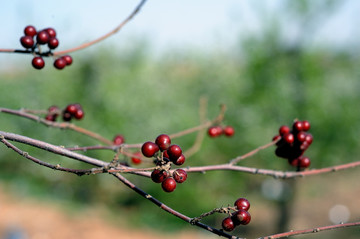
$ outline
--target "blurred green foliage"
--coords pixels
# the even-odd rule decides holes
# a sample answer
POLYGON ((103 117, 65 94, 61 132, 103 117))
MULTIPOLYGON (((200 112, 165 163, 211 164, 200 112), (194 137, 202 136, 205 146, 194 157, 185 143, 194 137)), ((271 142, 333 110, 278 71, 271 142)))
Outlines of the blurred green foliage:
MULTIPOLYGON (((200 151, 192 157, 187 159, 185 166, 206 165, 221 163, 269 142, 282 124, 290 124, 295 118, 309 120, 312 125, 311 132, 314 136, 314 142, 307 152, 312 161, 312 168, 324 167, 354 161, 359 154, 360 110, 359 55, 345 50, 335 50, 324 47, 320 49, 309 48, 301 42, 287 45, 281 37, 281 30, 270 26, 262 34, 243 39, 230 51, 216 50, 204 53, 195 49, 181 50, 172 49, 157 58, 151 57, 151 46, 144 41, 132 41, 122 49, 109 47, 90 53, 80 52, 73 54, 74 64, 61 72, 48 65, 41 71, 30 68, 30 56, 19 56, 27 59, 26 63, 20 62, 16 68, 1 72, 1 107, 11 108, 45 109, 54 104, 64 108, 68 103, 80 102, 86 113, 84 120, 75 123, 80 126, 99 133, 110 139, 117 133, 125 135, 127 143, 139 143, 154 139, 159 133, 174 133, 199 124, 199 99, 205 96, 208 100, 208 118, 216 117, 221 103, 227 104, 225 123, 234 126, 237 134, 232 138, 205 139, 200 151)), ((15 185, 19 193, 33 193, 48 197, 76 201, 78 205, 105 204, 119 214, 127 213, 129 222, 151 225, 155 219, 161 229, 172 229, 188 225, 164 213, 107 175, 98 175, 79 177, 41 167, 25 160, 15 153, 1 145, 0 179, 15 185)), ((128 175, 129 179, 160 200, 177 210, 187 212, 189 216, 195 216, 212 208, 230 204, 239 196, 257 197, 263 177, 252 177, 250 182, 246 174, 223 171, 189 175, 188 181, 181 185, 171 194, 164 193, 158 185, 145 178, 128 175)), ((79 146, 98 144, 97 142, 74 132, 48 128, 28 120, 1 113, 0 122, 1 130, 20 134, 49 142, 56 145, 79 146)), ((270 148, 243 162, 247 166, 288 170, 287 162, 274 156, 274 149, 270 148)), ((45 160, 74 168, 87 167, 78 162, 62 158, 22 145, 23 150, 45 160)), ((92 151, 85 154, 110 162, 114 154, 102 151, 92 151)), ((191 146, 195 138, 194 134, 174 141, 185 149, 191 146)), ((215 223, 216 217, 207 222, 215 223)), ((52 64, 49 58, 45 64, 52 64)))

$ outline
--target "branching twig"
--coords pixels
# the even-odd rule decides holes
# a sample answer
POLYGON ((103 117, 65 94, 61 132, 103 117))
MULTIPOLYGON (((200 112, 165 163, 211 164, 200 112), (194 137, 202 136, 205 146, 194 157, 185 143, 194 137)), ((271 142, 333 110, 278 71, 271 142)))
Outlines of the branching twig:
POLYGON ((354 222, 352 223, 345 223, 327 226, 320 227, 309 229, 302 230, 298 230, 282 233, 276 234, 269 236, 261 237, 258 239, 268 239, 283 238, 287 238, 291 236, 300 235, 304 234, 315 233, 323 231, 336 229, 343 228, 351 227, 360 226, 360 222, 354 222))
POLYGON ((143 5, 145 4, 146 0, 142 0, 128 17, 119 24, 116 28, 102 36, 92 41, 83 44, 73 48, 61 51, 53 52, 46 52, 42 53, 38 51, 32 52, 34 51, 28 50, 8 49, 0 49, 0 53, 2 52, 6 53, 10 53, 35 54, 40 56, 63 55, 72 52, 80 50, 91 46, 99 42, 104 40, 109 37, 115 34, 122 29, 122 27, 126 25, 140 10, 143 5))

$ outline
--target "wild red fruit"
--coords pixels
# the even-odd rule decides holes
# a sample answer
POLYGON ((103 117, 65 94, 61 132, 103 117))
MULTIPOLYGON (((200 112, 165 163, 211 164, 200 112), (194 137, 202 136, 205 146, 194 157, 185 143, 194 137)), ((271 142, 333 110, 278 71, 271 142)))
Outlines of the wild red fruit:
POLYGON ((284 125, 280 127, 279 130, 279 134, 282 136, 286 134, 290 133, 290 128, 288 126, 284 125))
POLYGON ((159 149, 158 145, 152 142, 148 141, 149 142, 145 142, 142 146, 141 150, 142 154, 146 157, 153 157, 159 150, 159 149))
POLYGON ((56 31, 52 28, 47 28, 43 30, 46 31, 48 33, 49 37, 53 38, 56 37, 56 31))
POLYGON ((55 68, 60 70, 64 68, 66 65, 66 61, 62 58, 61 57, 57 59, 54 61, 54 66, 55 68))
POLYGON ((36 69, 42 69, 45 65, 45 63, 42 57, 36 56, 38 57, 34 57, 32 60, 32 66, 36 69))
POLYGON ((248 211, 250 207, 250 202, 245 198, 240 198, 236 200, 234 204, 234 206, 238 209, 240 209, 248 211))
POLYGON ((78 109, 75 113, 74 115, 75 119, 79 120, 83 118, 84 116, 84 111, 82 109, 78 109))
POLYGON ((180 165, 184 164, 185 160, 185 157, 182 153, 181 156, 176 159, 177 160, 172 159, 171 161, 176 165, 180 166, 180 165))
POLYGON ((186 181, 187 177, 187 174, 185 170, 181 169, 178 169, 173 172, 173 176, 174 180, 178 183, 184 183, 182 182, 186 181))
POLYGON ((168 175, 167 171, 163 170, 156 169, 152 171, 151 176, 152 181, 156 183, 161 183, 167 178, 168 178, 169 175, 168 175))
POLYGON ((219 136, 223 133, 223 129, 219 126, 213 126, 209 128, 208 131, 208 135, 211 137, 215 137, 219 136))
POLYGON ((159 147, 161 151, 167 150, 171 144, 171 140, 169 136, 165 134, 163 134, 159 135, 156 139, 155 142, 159 147))
POLYGON ((169 157, 170 160, 172 161, 176 161, 182 154, 182 148, 181 150, 180 146, 173 144, 172 146, 171 144, 167 150, 167 153, 169 157))
POLYGON ((37 43, 42 44, 47 44, 50 38, 48 33, 44 30, 43 30, 39 32, 36 36, 37 43))
POLYGON ((288 144, 292 144, 294 141, 294 135, 292 133, 288 133, 284 135, 283 136, 283 140, 288 144))
POLYGON ((115 145, 120 145, 124 143, 125 141, 125 139, 123 135, 119 134, 117 134, 113 139, 114 146, 115 145))
POLYGON ((163 181, 161 187, 162 185, 162 189, 166 192, 171 192, 175 190, 176 188, 176 182, 174 178, 173 177, 169 177, 167 178, 163 181))
POLYGON ((132 158, 131 156, 132 163, 136 164, 140 164, 142 162, 141 158, 141 154, 140 152, 136 152, 132 158))
POLYGON ((308 131, 309 130, 311 126, 309 122, 310 121, 308 121, 304 120, 306 121, 302 121, 302 126, 304 131, 308 131))
POLYGON ((58 47, 59 43, 58 39, 54 37, 51 37, 48 42, 48 46, 50 49, 54 49, 58 47))
POLYGON ((25 48, 32 48, 34 45, 34 41, 32 37, 30 36, 22 36, 20 39, 20 41, 21 45, 25 48))
POLYGON ((232 219, 235 223, 235 225, 241 225, 239 224, 246 225, 251 221, 251 216, 249 212, 245 210, 241 209, 239 210, 233 214, 232 219))
POLYGON ((37 32, 34 26, 28 25, 30 26, 26 26, 24 30, 24 34, 27 36, 34 37, 37 33, 37 32))
POLYGON ((296 132, 298 132, 303 130, 303 125, 302 121, 295 121, 293 124, 293 130, 296 132))
POLYGON ((225 136, 230 137, 234 135, 235 131, 233 127, 231 126, 227 126, 223 129, 223 134, 224 132, 225 136))
POLYGON ((61 57, 66 61, 66 65, 71 65, 73 61, 72 57, 69 55, 65 55, 61 57))
POLYGON ((231 217, 229 217, 225 218, 222 222, 222 226, 223 230, 227 231, 231 231, 234 230, 235 226, 235 225, 231 217))

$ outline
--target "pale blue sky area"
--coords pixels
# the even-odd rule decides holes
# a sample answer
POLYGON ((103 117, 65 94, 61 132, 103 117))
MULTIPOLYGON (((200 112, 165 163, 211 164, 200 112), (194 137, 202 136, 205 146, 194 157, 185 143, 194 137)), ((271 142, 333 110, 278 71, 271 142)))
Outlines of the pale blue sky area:
MULTIPOLYGON (((128 44, 131 37, 140 36, 149 40, 155 50, 162 50, 171 47, 181 48, 189 46, 207 50, 216 47, 226 48, 237 41, 239 36, 245 36, 260 30, 260 18, 261 8, 279 16, 283 14, 280 6, 285 0, 227 0, 217 1, 199 0, 195 1, 185 0, 148 0, 141 12, 116 35, 101 44, 110 43, 116 45, 128 44)), ((23 28, 30 23, 39 29, 51 26, 57 30, 60 42, 59 51, 93 39, 111 30, 125 18, 134 8, 139 1, 126 1, 104 0, 100 1, 68 0, 57 1, 39 0, 34 1, 13 0, 2 2, 0 9, 0 29, 1 33, 0 48, 21 48, 19 39, 23 33, 23 28)), ((350 0, 341 7, 338 14, 331 19, 327 19, 314 39, 314 43, 338 44, 345 45, 350 43, 359 42, 360 1, 350 0)), ((291 20, 288 15, 284 19, 283 24, 289 24, 289 35, 294 34, 291 28, 291 20)), ((4 58, 4 54, 0 54, 0 61, 4 58)))

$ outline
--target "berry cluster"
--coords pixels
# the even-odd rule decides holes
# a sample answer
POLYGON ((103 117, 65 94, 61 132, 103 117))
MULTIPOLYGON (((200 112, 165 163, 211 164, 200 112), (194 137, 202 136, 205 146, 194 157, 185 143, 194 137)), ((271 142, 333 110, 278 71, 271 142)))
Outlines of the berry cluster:
POLYGON ((84 116, 84 112, 81 105, 77 103, 73 104, 71 104, 67 105, 65 109, 61 111, 58 107, 54 105, 49 107, 47 111, 47 113, 45 117, 46 120, 55 122, 56 121, 58 116, 62 115, 62 119, 65 121, 71 121, 72 118, 74 118, 78 120, 82 119, 84 116))
POLYGON ((311 162, 309 158, 303 155, 308 148, 311 144, 313 140, 313 136, 307 132, 310 128, 310 123, 307 121, 303 121, 295 120, 293 124, 291 130, 289 126, 284 125, 279 128, 279 135, 274 136, 273 141, 277 141, 276 146, 275 154, 279 157, 284 158, 288 160, 289 164, 300 169, 308 168, 311 162))
POLYGON ((171 163, 177 165, 182 165, 185 161, 185 157, 182 153, 182 150, 180 146, 173 144, 171 144, 171 140, 169 136, 165 134, 161 134, 156 138, 154 142, 149 141, 144 143, 141 148, 142 154, 146 157, 156 157, 155 162, 157 166, 151 173, 151 179, 156 183, 161 183, 162 189, 166 192, 171 192, 175 190, 177 183, 183 183, 187 178, 187 174, 185 170, 181 169, 177 169, 170 173, 171 163))
MULTIPOLYGON (((49 54, 51 54, 51 50, 57 48, 59 44, 59 40, 56 37, 56 31, 52 28, 47 28, 39 31, 38 32, 34 26, 29 25, 25 27, 24 31, 24 35, 20 39, 21 44, 25 49, 30 49, 33 53, 37 47, 41 54, 40 45, 47 45, 49 49, 49 54), (34 39, 35 36, 35 41, 34 39)), ((58 69, 62 69, 66 66, 72 64, 72 56, 67 55, 57 58, 54 62, 54 67, 58 69)), ((41 56, 35 56, 32 61, 32 66, 36 69, 41 69, 45 66, 45 62, 41 56)))
POLYGON ((235 131, 233 127, 231 126, 227 126, 223 127, 219 125, 215 125, 217 126, 212 126, 209 128, 208 129, 208 135, 213 138, 224 134, 225 136, 230 137, 234 135, 235 131))
POLYGON ((225 218, 222 222, 222 226, 223 230, 228 231, 233 231, 236 226, 249 224, 251 220, 251 216, 249 212, 248 211, 250 207, 250 205, 249 201, 245 198, 240 198, 236 200, 234 204, 236 211, 230 215, 231 216, 225 218))

